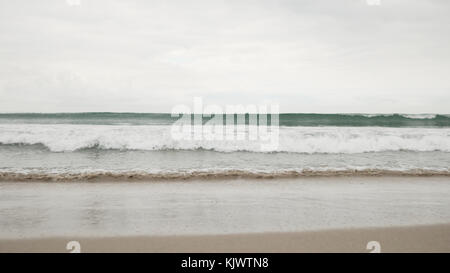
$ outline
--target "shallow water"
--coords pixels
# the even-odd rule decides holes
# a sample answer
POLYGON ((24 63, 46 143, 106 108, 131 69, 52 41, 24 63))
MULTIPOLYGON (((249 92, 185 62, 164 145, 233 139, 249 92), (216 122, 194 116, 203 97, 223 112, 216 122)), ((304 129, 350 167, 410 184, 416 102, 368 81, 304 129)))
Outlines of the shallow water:
POLYGON ((446 177, 409 178, 393 177, 349 177, 345 178, 317 178, 262 180, 245 180, 169 182, 59 183, 16 183, 0 182, 0 237, 7 238, 53 236, 110 236, 192 234, 214 234, 316 230, 337 228, 393 226, 450 223, 450 179, 446 177))
POLYGON ((428 114, 424 115, 336 114, 282 114, 279 119, 281 127, 273 127, 265 140, 262 134, 251 140, 251 128, 259 130, 264 127, 236 126, 221 128, 224 133, 230 128, 234 139, 204 139, 207 131, 204 127, 199 139, 189 138, 177 139, 172 132, 174 119, 168 114, 111 113, 63 113, 58 114, 0 114, 0 180, 82 180, 95 177, 112 178, 118 176, 122 179, 137 176, 151 178, 155 175, 175 178, 188 177, 196 178, 196 173, 222 177, 233 176, 238 173, 243 177, 254 177, 266 175, 277 177, 311 175, 333 175, 337 172, 365 174, 433 174, 450 175, 450 116, 428 114), (271 149, 263 149, 268 143, 271 149))

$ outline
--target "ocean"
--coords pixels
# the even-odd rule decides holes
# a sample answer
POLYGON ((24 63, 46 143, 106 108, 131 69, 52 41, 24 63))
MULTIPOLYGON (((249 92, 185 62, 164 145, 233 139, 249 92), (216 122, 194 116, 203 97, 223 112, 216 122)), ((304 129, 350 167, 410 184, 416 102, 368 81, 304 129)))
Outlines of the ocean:
POLYGON ((56 114, 36 113, 22 114, 0 114, 0 180, 15 181, 60 181, 110 179, 132 180, 147 179, 225 178, 229 177, 266 178, 309 176, 362 175, 450 175, 450 115, 426 114, 415 115, 399 114, 280 114, 278 144, 275 150, 263 151, 252 140, 176 140, 171 135, 171 129, 177 119, 169 114, 145 113, 60 113, 56 114))

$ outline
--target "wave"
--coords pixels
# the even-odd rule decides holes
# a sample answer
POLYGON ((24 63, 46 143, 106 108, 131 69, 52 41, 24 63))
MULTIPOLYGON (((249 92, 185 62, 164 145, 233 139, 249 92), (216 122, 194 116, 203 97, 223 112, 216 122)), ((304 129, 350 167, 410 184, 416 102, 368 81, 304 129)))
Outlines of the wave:
POLYGON ((407 118, 414 119, 434 119, 438 116, 434 114, 416 114, 414 115, 401 115, 407 118))
POLYGON ((264 179, 287 178, 316 177, 358 176, 450 176, 450 170, 415 169, 405 170, 369 169, 323 169, 319 170, 309 169, 297 171, 292 170, 288 171, 266 172, 257 171, 235 170, 211 171, 170 172, 164 173, 152 173, 137 171, 102 171, 59 173, 39 172, 32 173, 14 172, 0 172, 0 181, 53 181, 57 182, 84 181, 147 181, 170 180, 219 179, 264 179))
POLYGON ((391 127, 450 127, 450 116, 437 114, 280 114, 280 125, 287 126, 341 126, 364 127, 370 126, 391 127))
MULTIPOLYGON (((279 115, 279 124, 282 126, 348 126, 361 127, 372 126, 395 127, 450 127, 450 115, 436 114, 330 114, 284 113, 279 115)), ((19 124, 17 123, 38 124, 83 124, 106 125, 118 125, 122 124, 133 125, 169 125, 174 123, 178 118, 166 113, 94 113, 22 113, 0 114, 0 123, 19 124)), ((210 118, 202 118, 205 123, 210 118)), ((248 123, 248 115, 246 119, 248 123)))
POLYGON ((256 152, 283 152, 312 154, 317 153, 348 154, 355 153, 393 151, 435 151, 450 152, 450 129, 444 128, 439 129, 423 128, 392 128, 374 127, 364 128, 342 127, 281 127, 278 136, 272 140, 278 145, 271 150, 263 150, 261 145, 268 144, 266 140, 200 140, 176 140, 171 135, 171 126, 117 126, 95 125, 10 125, 0 124, 0 145, 42 145, 52 152, 71 152, 86 149, 105 150, 109 149, 124 150, 144 150, 148 151, 165 150, 196 150, 201 149, 222 152, 235 152, 239 151, 256 152))
POLYGON ((352 116, 362 116, 370 118, 382 117, 387 118, 392 118, 397 116, 409 119, 434 119, 439 116, 446 117, 446 115, 428 114, 355 114, 352 116))

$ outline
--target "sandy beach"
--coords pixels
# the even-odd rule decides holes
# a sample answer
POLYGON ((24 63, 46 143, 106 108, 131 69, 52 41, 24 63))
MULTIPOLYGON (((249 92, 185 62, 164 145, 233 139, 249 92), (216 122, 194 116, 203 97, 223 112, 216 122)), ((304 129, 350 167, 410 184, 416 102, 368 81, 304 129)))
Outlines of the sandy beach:
POLYGON ((382 252, 450 252, 450 180, 446 177, 355 177, 325 177, 290 179, 246 179, 224 180, 141 182, 4 182, 0 183, 0 252, 69 252, 66 248, 67 241, 80 241, 82 252, 370 252, 366 248, 368 241, 379 241, 382 252))
POLYGON ((68 237, 32 239, 0 240, 0 252, 70 252, 66 249, 66 245, 69 241, 76 240, 81 244, 81 252, 164 252, 264 252, 268 253, 273 252, 371 252, 366 248, 368 241, 379 241, 381 252, 450 252, 450 224, 439 225, 381 228, 346 229, 310 232, 270 233, 224 235, 174 236, 156 236, 80 238, 68 237))

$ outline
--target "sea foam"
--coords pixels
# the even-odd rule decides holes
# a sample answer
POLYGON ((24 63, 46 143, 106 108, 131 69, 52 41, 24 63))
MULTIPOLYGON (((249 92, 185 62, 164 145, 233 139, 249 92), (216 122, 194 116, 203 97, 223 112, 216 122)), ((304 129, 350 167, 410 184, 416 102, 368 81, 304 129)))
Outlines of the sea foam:
MULTIPOLYGON (((105 125, 40 124, 0 124, 0 145, 42 145, 53 152, 71 152, 83 149, 150 150, 194 150, 201 149, 225 152, 245 151, 250 152, 261 152, 261 140, 175 140, 171 135, 170 125, 161 126, 105 125)), ((305 153, 309 154, 318 153, 357 153, 391 151, 435 151, 450 152, 450 128, 397 128, 375 127, 281 127, 279 131, 279 146, 273 152, 305 153)))

